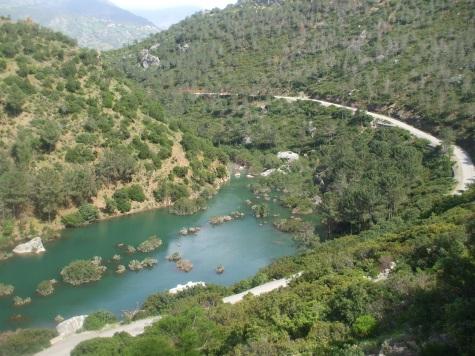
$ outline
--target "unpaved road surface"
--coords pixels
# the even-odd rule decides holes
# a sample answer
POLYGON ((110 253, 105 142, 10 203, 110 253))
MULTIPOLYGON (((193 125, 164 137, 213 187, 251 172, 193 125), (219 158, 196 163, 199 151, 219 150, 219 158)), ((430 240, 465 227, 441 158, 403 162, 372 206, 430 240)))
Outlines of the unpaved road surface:
MULTIPOLYGON (((454 162, 453 170, 456 183, 452 193, 457 194, 467 189, 470 184, 475 183, 475 167, 468 154, 468 153, 458 146, 454 145, 452 148, 453 152, 452 158, 454 162)), ((420 130, 406 123, 388 116, 383 115, 371 112, 365 111, 366 114, 376 119, 390 124, 408 131, 416 137, 424 139, 430 142, 431 145, 435 147, 441 144, 441 140, 430 134, 420 130)), ((307 97, 298 97, 276 96, 274 97, 278 99, 284 99, 288 101, 300 101, 298 100, 316 102, 325 107, 335 106, 336 107, 346 109, 354 112, 358 109, 351 107, 345 106, 325 101, 315 99, 311 99, 307 97)))
POLYGON ((52 346, 36 354, 36 356, 69 356, 71 351, 80 343, 87 340, 99 337, 110 337, 119 332, 127 332, 132 336, 136 336, 142 334, 147 326, 149 326, 160 319, 159 317, 150 318, 141 320, 125 325, 117 325, 98 331, 88 331, 76 334, 66 336, 62 339, 54 340, 52 346))

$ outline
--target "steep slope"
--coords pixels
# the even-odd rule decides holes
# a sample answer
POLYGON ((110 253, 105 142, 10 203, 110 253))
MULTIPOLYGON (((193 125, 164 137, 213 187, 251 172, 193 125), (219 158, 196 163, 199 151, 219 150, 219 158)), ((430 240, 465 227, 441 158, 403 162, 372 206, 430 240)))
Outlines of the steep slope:
POLYGON ((140 80, 156 90, 172 93, 178 90, 201 89, 207 91, 225 91, 249 94, 282 94, 304 92, 310 96, 363 107, 407 120, 448 140, 455 139, 474 155, 475 140, 474 117, 475 112, 473 75, 474 11, 472 2, 467 0, 457 1, 442 0, 401 2, 384 0, 383 1, 326 1, 242 1, 221 11, 195 15, 166 31, 153 36, 144 42, 117 53, 114 61, 130 76, 140 80), (161 58, 161 67, 145 72, 138 70, 135 60, 136 52, 160 43, 151 51, 161 58))
POLYGON ((33 1, 25 0, 17 1, 1 0, 0 5, 0 15, 9 16, 14 19, 23 19, 30 18, 39 23, 54 30, 60 31, 77 40, 80 46, 105 50, 119 47, 147 37, 151 33, 158 32, 158 28, 149 21, 120 8, 105 0, 61 0, 57 1, 45 0, 37 0, 33 1))
MULTIPOLYGON (((161 106, 141 89, 105 67, 97 51, 75 48, 72 40, 59 33, 55 33, 28 22, 16 23, 0 20, 0 123, 0 207, 1 211, 0 248, 10 248, 15 241, 39 234, 45 238, 53 237, 52 228, 81 225, 103 217, 170 205, 181 198, 197 198, 202 190, 227 174, 226 170, 217 162, 215 150, 204 145, 185 150, 181 144, 182 136, 176 127, 170 128, 165 120, 161 106), (189 160, 193 160, 193 168, 189 167, 189 160), (219 174, 215 174, 215 169, 221 169, 219 174)), ((201 208, 203 203, 187 206, 191 209, 201 208)))
POLYGON ((79 344, 71 354, 77 356, 108 354, 143 354, 148 350, 160 350, 163 354, 230 355, 402 355, 472 355, 475 348, 473 333, 475 329, 473 287, 475 273, 474 252, 474 189, 464 195, 442 201, 429 213, 430 217, 410 225, 390 228, 382 232, 379 228, 356 236, 349 236, 328 242, 302 255, 278 260, 255 276, 236 285, 232 289, 213 286, 206 288, 199 287, 174 295, 158 293, 149 297, 137 315, 137 319, 152 315, 161 315, 161 319, 136 338, 118 334, 111 338, 97 338, 79 344), (303 276, 294 280, 289 287, 258 297, 249 296, 235 305, 223 304, 221 298, 232 292, 240 292, 268 280, 286 277, 301 271, 303 276))

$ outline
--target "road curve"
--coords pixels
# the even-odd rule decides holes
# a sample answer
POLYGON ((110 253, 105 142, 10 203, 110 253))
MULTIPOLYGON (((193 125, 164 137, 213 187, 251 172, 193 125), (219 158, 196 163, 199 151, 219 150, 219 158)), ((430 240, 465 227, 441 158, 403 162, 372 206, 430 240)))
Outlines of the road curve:
MULTIPOLYGON (((452 147, 453 172, 456 183, 451 194, 456 195, 468 189, 468 185, 475 183, 475 167, 468 153, 458 146, 454 145, 452 147)), ((419 138, 429 141, 430 145, 435 147, 441 144, 441 140, 430 134, 416 128, 404 122, 391 117, 367 111, 363 111, 368 115, 376 119, 390 124, 408 131, 413 135, 419 138)), ((357 108, 342 105, 322 100, 313 99, 303 96, 296 97, 288 96, 274 96, 274 98, 286 100, 290 102, 301 101, 309 101, 318 103, 325 107, 333 106, 339 108, 346 109, 355 112, 357 108)), ((195 92, 194 95, 201 96, 215 96, 222 97, 231 96, 234 94, 226 93, 211 93, 195 92)))
MULTIPOLYGON (((453 171, 456 184, 451 194, 460 194, 460 192, 467 190, 469 185, 475 182, 475 167, 472 162, 468 153, 458 146, 453 145, 452 150, 452 158, 454 161, 453 171)), ((401 128, 408 131, 415 136, 429 141, 431 145, 435 147, 441 144, 441 140, 430 134, 420 130, 406 123, 388 116, 383 115, 371 112, 365 111, 366 114, 378 120, 389 123, 394 126, 401 128)), ((284 99, 288 101, 309 101, 316 102, 325 107, 335 106, 336 107, 346 109, 354 112, 358 109, 355 108, 320 100, 302 97, 275 96, 276 99, 284 99)))
POLYGON ((69 356, 72 350, 80 343, 84 341, 99 337, 112 337, 115 333, 122 332, 127 332, 132 336, 136 336, 142 334, 147 326, 149 326, 160 319, 160 317, 152 317, 134 322, 124 325, 115 325, 105 329, 97 331, 88 331, 66 336, 62 339, 52 339, 52 346, 36 354, 36 356, 69 356))

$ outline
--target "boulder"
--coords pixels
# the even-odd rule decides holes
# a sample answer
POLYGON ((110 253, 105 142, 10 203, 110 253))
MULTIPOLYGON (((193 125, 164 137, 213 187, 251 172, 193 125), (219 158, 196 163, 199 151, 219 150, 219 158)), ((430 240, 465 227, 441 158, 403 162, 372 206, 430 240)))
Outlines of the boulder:
POLYGON ((277 157, 280 159, 286 160, 290 162, 295 161, 299 159, 299 155, 297 153, 290 151, 284 151, 282 152, 278 152, 277 157))
POLYGON ((62 322, 57 325, 56 329, 59 335, 59 337, 62 337, 73 334, 83 328, 84 322, 87 317, 87 315, 83 315, 79 316, 76 316, 66 320, 62 322))
POLYGON ((206 286, 205 282, 191 282, 191 281, 183 285, 179 284, 174 288, 170 289, 169 292, 171 294, 176 294, 185 290, 199 286, 206 287, 206 286))
POLYGON ((42 240, 40 237, 36 237, 29 241, 29 242, 21 244, 17 246, 13 249, 13 252, 17 254, 39 254, 45 252, 46 250, 43 245, 42 240))
POLYGON ((269 169, 265 171, 260 174, 263 177, 267 177, 274 173, 277 170, 275 169, 269 169))
POLYGON ((181 259, 177 261, 176 262, 176 266, 180 271, 188 273, 189 272, 193 269, 193 265, 191 261, 185 259, 181 259))
POLYGON ((152 55, 148 49, 144 49, 139 53, 138 57, 139 63, 144 69, 148 69, 150 67, 158 67, 160 64, 160 60, 157 56, 152 55))

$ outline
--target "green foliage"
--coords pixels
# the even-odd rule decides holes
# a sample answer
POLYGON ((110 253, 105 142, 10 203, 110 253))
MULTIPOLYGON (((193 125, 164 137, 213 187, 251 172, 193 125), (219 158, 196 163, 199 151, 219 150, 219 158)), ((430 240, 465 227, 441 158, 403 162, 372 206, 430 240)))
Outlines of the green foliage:
POLYGON ((58 335, 55 330, 47 329, 26 329, 8 333, 1 335, 0 340, 0 356, 12 356, 29 355, 34 354, 49 346, 50 346, 50 340, 58 335))
POLYGON ((98 311, 91 314, 85 319, 83 327, 84 330, 99 330, 108 324, 112 324, 117 322, 116 316, 112 313, 108 311, 98 311))
POLYGON ((94 206, 90 204, 83 204, 76 212, 66 215, 62 217, 62 223, 67 227, 78 227, 96 221, 99 215, 98 209, 94 206))
POLYGON ((94 152, 91 149, 86 146, 82 144, 79 144, 67 150, 65 157, 65 161, 72 163, 79 163, 81 164, 93 161, 96 159, 94 152))
POLYGON ((91 223, 97 220, 97 219, 99 215, 98 209, 93 205, 89 204, 84 204, 80 206, 79 210, 78 210, 81 216, 86 223, 91 223))
POLYGON ((371 315, 363 315, 358 317, 357 317, 355 321, 352 326, 352 330, 355 334, 356 336, 363 337, 367 337, 371 335, 374 331, 377 325, 377 322, 375 318, 371 315))
POLYGON ((175 175, 180 178, 185 178, 188 173, 188 167, 176 166, 172 170, 174 174, 175 175))
POLYGON ((99 176, 107 181, 114 182, 120 181, 125 182, 130 180, 136 169, 136 161, 127 150, 125 147, 117 147, 105 151, 101 157, 97 166, 97 173, 99 176))
POLYGON ((175 201, 174 205, 170 208, 170 212, 177 215, 191 215, 197 213, 198 211, 206 209, 206 201, 203 199, 197 198, 199 199, 191 199, 183 197, 175 201))
POLYGON ((83 284, 89 283, 100 280, 102 276, 106 269, 106 267, 99 265, 92 261, 84 260, 78 260, 72 262, 61 270, 61 275, 64 282, 72 285, 77 286, 83 284))
POLYGON ((189 192, 185 184, 179 183, 175 183, 167 181, 161 184, 158 189, 154 191, 154 195, 155 199, 159 202, 163 202, 169 199, 173 202, 175 202, 180 199, 189 197, 189 192))
POLYGON ((122 213, 123 213, 127 212, 131 210, 131 204, 127 189, 122 189, 118 190, 114 193, 113 198, 116 204, 117 209, 122 213))
POLYGON ((130 186, 126 188, 127 194, 130 200, 138 202, 144 202, 146 197, 145 196, 142 186, 138 185, 139 184, 135 184, 130 186))

